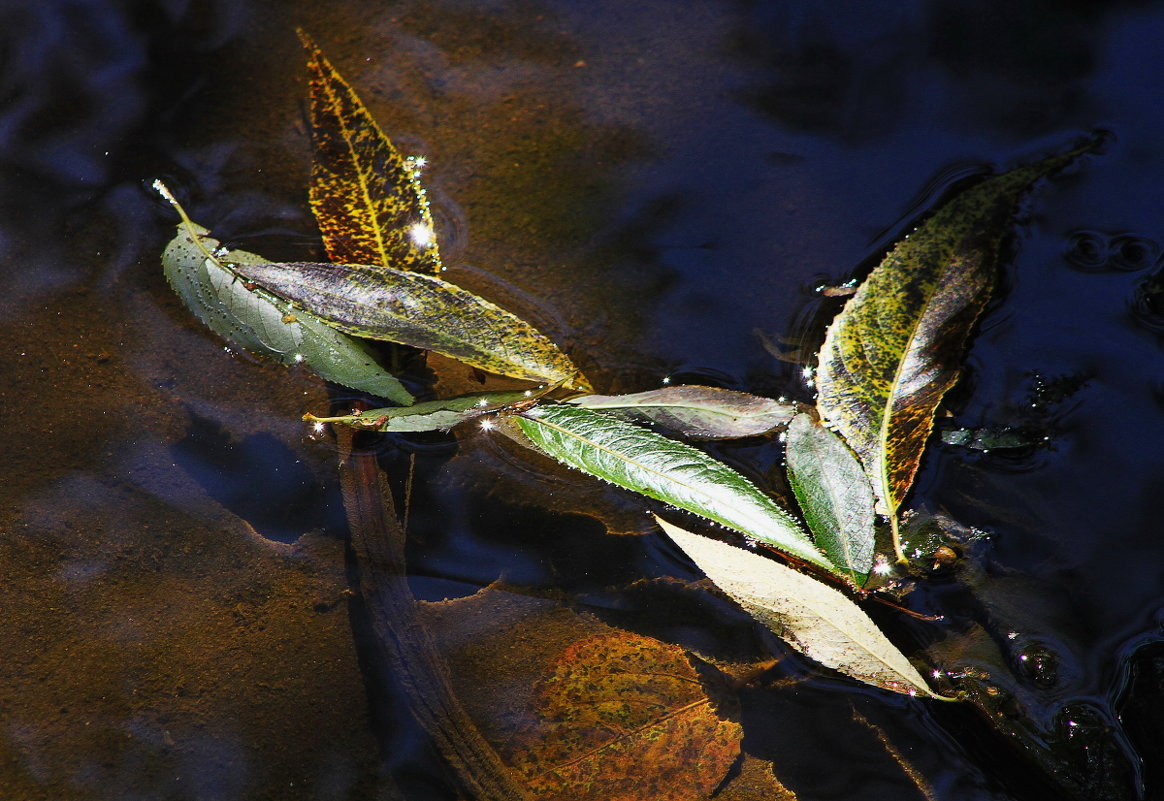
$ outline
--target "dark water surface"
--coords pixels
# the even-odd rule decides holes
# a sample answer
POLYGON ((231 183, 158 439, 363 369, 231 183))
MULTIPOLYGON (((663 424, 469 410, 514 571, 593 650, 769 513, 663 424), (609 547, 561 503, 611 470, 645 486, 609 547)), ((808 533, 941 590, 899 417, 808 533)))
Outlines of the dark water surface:
MULTIPOLYGON (((985 531, 959 580, 937 578, 910 603, 948 616, 950 629, 990 645, 957 657, 990 673, 1009 700, 992 724, 975 711, 885 696, 791 658, 741 697, 748 753, 773 761, 781 782, 801 800, 937 798, 943 801, 1164 798, 1164 542, 1159 525, 1164 473, 1164 119, 1163 3, 683 2, 106 2, 0 1, 0 406, 5 479, 0 486, 0 610, 0 796, 7 798, 339 799, 387 797, 393 781, 412 799, 451 798, 442 767, 376 669, 350 585, 333 445, 309 439, 299 416, 328 408, 327 389, 313 378, 230 352, 179 305, 157 261, 175 220, 147 188, 160 175, 188 202, 191 215, 231 244, 289 260, 320 255, 305 192, 311 157, 304 112, 304 61, 294 28, 306 27, 404 151, 426 154, 451 277, 527 316, 562 343, 603 393, 655 388, 665 376, 808 400, 797 366, 769 352, 813 343, 837 305, 814 290, 859 275, 957 180, 1035 158, 1101 128, 1111 133, 1106 151, 1036 193, 1001 295, 985 316, 947 422, 970 427, 1015 426, 1037 434, 1038 447, 986 452, 934 443, 910 503, 985 531)), ((658 536, 611 537, 604 530, 650 531, 637 501, 522 458, 482 434, 384 443, 386 463, 419 452, 409 523, 416 593, 430 599, 469 594, 503 575, 515 586, 562 589, 609 622, 716 647, 757 637, 747 622, 724 634, 667 614, 625 587, 639 577, 696 575, 658 536)), ((739 445, 719 453, 759 472, 771 449, 739 445)), ((896 631, 927 646, 933 627, 896 631)))

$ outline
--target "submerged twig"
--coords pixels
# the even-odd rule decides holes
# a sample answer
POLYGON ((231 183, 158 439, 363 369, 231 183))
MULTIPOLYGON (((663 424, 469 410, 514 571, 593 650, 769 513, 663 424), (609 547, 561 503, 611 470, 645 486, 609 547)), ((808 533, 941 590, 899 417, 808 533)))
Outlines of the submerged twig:
POLYGON ((417 615, 414 597, 408 587, 405 570, 405 534, 396 515, 392 496, 372 454, 353 450, 353 432, 341 428, 337 433, 340 449, 340 481, 358 567, 360 591, 369 611, 380 652, 405 691, 412 714, 456 772, 461 785, 474 801, 533 801, 483 737, 452 689, 447 665, 417 615))

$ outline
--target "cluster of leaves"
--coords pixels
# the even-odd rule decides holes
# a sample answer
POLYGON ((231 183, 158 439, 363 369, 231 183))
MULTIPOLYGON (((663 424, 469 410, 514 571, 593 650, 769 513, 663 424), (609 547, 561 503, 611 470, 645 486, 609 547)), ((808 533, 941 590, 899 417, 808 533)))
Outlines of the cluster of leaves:
POLYGON ((521 318, 443 279, 431 213, 419 177, 424 160, 400 155, 354 93, 309 41, 314 159, 310 198, 331 262, 275 263, 254 254, 227 249, 186 216, 164 187, 157 185, 181 213, 182 222, 162 257, 167 277, 181 298, 209 327, 238 345, 284 363, 304 363, 323 378, 390 400, 395 406, 312 420, 386 432, 443 430, 474 420, 586 473, 732 529, 783 556, 793 567, 752 550, 691 533, 659 517, 661 529, 729 596, 794 648, 827 667, 880 688, 941 698, 855 602, 878 563, 878 530, 887 531, 881 550, 905 562, 897 525, 943 395, 957 381, 964 346, 996 280, 999 251, 1022 197, 1037 180, 1062 168, 1087 149, 1087 145, 982 181, 945 204, 876 266, 830 325, 816 365, 816 408, 712 387, 676 386, 623 396, 592 395, 590 382, 552 341, 521 318), (540 384, 536 390, 486 393, 417 404, 396 377, 382 367, 365 340, 382 340, 437 352, 481 370, 540 384), (684 440, 770 436, 784 436, 787 470, 798 508, 785 508, 744 476, 684 440))

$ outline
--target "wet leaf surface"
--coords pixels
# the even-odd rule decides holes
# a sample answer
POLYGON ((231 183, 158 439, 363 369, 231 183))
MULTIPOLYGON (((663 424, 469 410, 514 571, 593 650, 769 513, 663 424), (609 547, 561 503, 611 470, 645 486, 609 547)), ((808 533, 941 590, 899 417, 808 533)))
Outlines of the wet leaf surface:
POLYGON ((457 425, 503 409, 512 404, 528 400, 532 392, 519 390, 482 393, 441 400, 427 401, 404 407, 390 407, 371 409, 335 417, 318 417, 308 414, 303 417, 306 421, 319 423, 335 423, 378 432, 419 432, 447 430, 457 425))
POLYGON ((771 545, 795 557, 830 571, 835 569, 788 513, 741 475, 698 449, 596 411, 564 405, 543 405, 517 418, 520 428, 537 447, 563 463, 617 485, 702 516, 771 545))
POLYGON ((319 263, 240 263, 237 271, 247 279, 326 321, 330 325, 353 336, 389 341, 436 352, 489 372, 530 381, 543 381, 588 390, 587 382, 567 356, 548 338, 519 317, 478 296, 436 277, 375 266, 319 263))
POLYGON ((810 414, 798 414, 789 425, 786 442, 786 459, 789 481, 816 542, 846 577, 859 586, 863 585, 873 566, 875 535, 875 514, 872 488, 857 458, 840 437, 820 424, 810 414))
POLYGON ((167 280, 188 308, 211 329, 240 347, 284 364, 305 364, 324 379, 404 404, 412 403, 412 397, 397 379, 379 366, 368 345, 333 328, 309 313, 292 308, 287 302, 265 292, 252 290, 223 264, 262 264, 266 259, 246 251, 228 250, 220 257, 209 258, 206 253, 217 253, 220 243, 208 235, 207 229, 191 224, 182 223, 163 254, 162 261, 167 280))
POLYGON ((997 280, 999 249, 1009 233, 1019 200, 1038 179, 1062 169, 1094 145, 1088 145, 988 179, 954 197, 895 247, 867 278, 829 327, 820 355, 816 381, 820 416, 857 452, 887 513, 895 513, 912 483, 940 401, 959 376, 964 345, 997 280))
POLYGON ((424 189, 418 180, 422 161, 403 157, 380 128, 357 95, 305 33, 300 33, 308 54, 312 142, 314 151, 309 197, 330 260, 336 263, 370 264, 437 275, 442 269, 431 213, 424 189))
POLYGON ((597 409, 657 423, 685 437, 700 439, 733 438, 760 435, 786 424, 796 412, 795 404, 722 388, 697 386, 674 386, 640 393, 613 396, 591 395, 571 400, 573 404, 584 408, 597 409))
POLYGON ((835 589, 772 560, 746 550, 688 532, 661 519, 656 518, 667 534, 713 582, 756 618, 796 650, 825 666, 866 683, 899 693, 937 697, 903 653, 887 639, 860 607, 835 589))

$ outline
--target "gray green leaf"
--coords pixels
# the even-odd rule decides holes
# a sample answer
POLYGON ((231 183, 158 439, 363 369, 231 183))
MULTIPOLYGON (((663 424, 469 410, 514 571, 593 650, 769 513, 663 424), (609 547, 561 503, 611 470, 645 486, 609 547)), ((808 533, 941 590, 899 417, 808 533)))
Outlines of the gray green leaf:
POLYGON ((563 463, 607 481, 719 523, 772 546, 796 558, 831 571, 836 569, 818 550, 796 521, 741 474, 697 449, 601 412, 563 404, 539 406, 518 416, 519 427, 538 448, 563 463))
POLYGON ((519 317, 474 294, 434 276, 373 265, 341 265, 325 263, 241 263, 236 266, 239 274, 275 295, 288 300, 348 334, 369 339, 385 340, 436 352, 486 371, 525 380, 550 382, 587 391, 590 386, 568 357, 549 339, 519 317))
POLYGON ((792 421, 787 430, 786 455, 789 481, 816 542, 843 573, 859 587, 863 585, 873 566, 875 536, 875 507, 872 488, 857 458, 840 437, 820 424, 809 414, 799 414, 792 421))
POLYGON ((260 256, 240 250, 220 250, 220 243, 208 235, 207 229, 185 221, 178 225, 176 234, 164 251, 162 261, 167 280, 188 308, 207 326, 239 347, 285 364, 303 363, 324 379, 403 404, 412 403, 412 397, 398 380, 379 366, 368 345, 329 326, 309 313, 292 308, 288 302, 260 289, 251 290, 225 264, 259 264, 267 262, 260 256))
POLYGON ((722 388, 682 385, 633 394, 611 396, 591 395, 573 399, 569 403, 586 408, 603 410, 657 423, 685 437, 703 439, 734 438, 760 435, 787 423, 796 412, 795 404, 722 388))
POLYGON ((447 430, 461 423, 473 420, 531 398, 531 391, 514 390, 509 391, 481 393, 441 400, 427 401, 408 406, 371 409, 347 415, 331 417, 317 417, 313 415, 305 415, 304 419, 312 422, 341 424, 356 428, 386 432, 417 432, 447 430))

